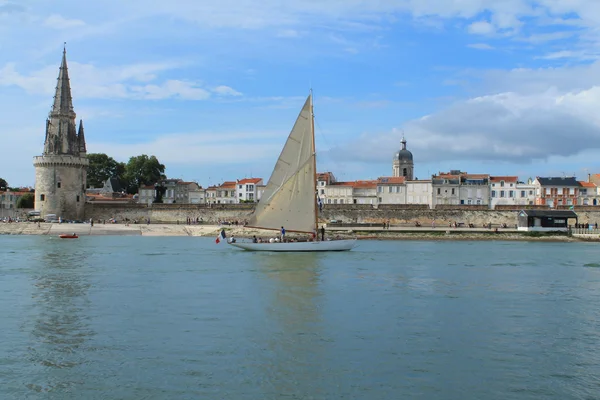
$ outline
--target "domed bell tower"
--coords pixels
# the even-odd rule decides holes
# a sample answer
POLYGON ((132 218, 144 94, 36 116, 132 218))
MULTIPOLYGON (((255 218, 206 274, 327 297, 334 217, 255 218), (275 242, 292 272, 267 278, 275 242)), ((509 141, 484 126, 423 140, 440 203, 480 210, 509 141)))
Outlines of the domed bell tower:
POLYGON ((401 142, 401 149, 395 154, 393 162, 393 177, 404 177, 408 180, 414 180, 414 169, 413 156, 411 152, 405 148, 407 142, 403 135, 401 142))

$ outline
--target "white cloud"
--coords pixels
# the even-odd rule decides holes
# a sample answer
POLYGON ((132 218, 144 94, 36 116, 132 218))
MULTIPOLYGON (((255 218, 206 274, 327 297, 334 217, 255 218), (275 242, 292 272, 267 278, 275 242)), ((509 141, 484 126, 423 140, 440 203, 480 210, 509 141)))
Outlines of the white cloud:
MULTIPOLYGON (((169 79, 162 82, 156 82, 160 73, 176 67, 175 63, 137 64, 103 68, 99 68, 91 64, 82 64, 71 61, 69 68, 72 89, 74 98, 121 99, 155 100, 171 98, 176 98, 186 100, 205 100, 211 96, 211 92, 199 83, 185 80, 169 79), (136 82, 147 83, 144 85, 135 84, 136 82)), ((30 93, 35 94, 52 95, 55 89, 55 85, 58 68, 54 66, 49 66, 26 75, 17 72, 15 63, 9 63, 0 69, 0 86, 18 86, 30 93)), ((238 96, 242 94, 228 86, 219 86, 212 90, 217 94, 223 96, 238 96)))
POLYGON ((57 14, 53 14, 45 19, 44 24, 46 26, 53 29, 69 29, 75 27, 80 27, 85 25, 84 21, 77 19, 69 19, 57 14))
MULTIPOLYGON (((441 162, 447 160, 467 160, 526 163, 548 159, 554 156, 571 157, 592 149, 600 149, 600 115, 597 111, 600 107, 600 86, 593 86, 588 89, 562 93, 553 88, 541 93, 526 95, 510 92, 478 97, 456 103, 450 107, 437 113, 406 123, 403 127, 415 153, 419 154, 419 162, 441 162)), ((330 153, 331 157, 349 161, 376 162, 391 148, 396 148, 399 137, 390 134, 376 135, 369 133, 352 142, 334 149, 330 153)))
POLYGON ((228 86, 220 85, 222 86, 218 86, 211 90, 215 93, 220 96, 233 96, 235 97, 240 96, 243 94, 228 86))
POLYGON ((468 32, 472 34, 476 34, 483 35, 491 34, 495 32, 495 30, 494 26, 490 23, 486 21, 478 21, 473 23, 468 26, 468 32))
POLYGON ((494 48, 494 47, 488 44, 484 43, 476 43, 472 44, 470 44, 467 46, 474 49, 483 50, 493 50, 494 48))

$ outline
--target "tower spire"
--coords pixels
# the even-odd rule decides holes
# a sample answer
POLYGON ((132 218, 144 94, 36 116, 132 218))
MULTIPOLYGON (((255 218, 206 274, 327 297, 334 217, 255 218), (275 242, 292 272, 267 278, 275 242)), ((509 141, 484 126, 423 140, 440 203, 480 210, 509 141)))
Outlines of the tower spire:
POLYGON ((70 84, 68 70, 66 55, 66 41, 64 44, 62 60, 59 72, 52 110, 49 116, 66 116, 75 118, 75 113, 73 108, 70 84))
POLYGON ((84 155, 87 152, 86 147, 84 132, 83 122, 80 118, 80 123, 79 125, 77 139, 78 137, 79 150, 80 156, 84 155))
POLYGON ((402 141, 401 139, 402 150, 406 150, 406 144, 407 142, 404 135, 404 130, 402 133, 402 141))

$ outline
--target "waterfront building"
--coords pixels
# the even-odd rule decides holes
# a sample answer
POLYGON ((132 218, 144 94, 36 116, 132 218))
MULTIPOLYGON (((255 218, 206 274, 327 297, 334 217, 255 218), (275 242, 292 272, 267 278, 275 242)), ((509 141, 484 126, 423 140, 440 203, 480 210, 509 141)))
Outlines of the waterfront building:
POLYGON ((220 185, 215 188, 216 195, 213 202, 217 204, 231 204, 238 203, 236 196, 236 186, 237 186, 235 181, 225 181, 220 185))
POLYGON ((406 204, 427 204, 431 208, 433 207, 432 186, 432 180, 413 180, 411 181, 405 181, 406 189, 406 204))
POLYGON ((377 179, 377 204, 406 204, 407 200, 406 179, 404 176, 398 176, 396 177, 381 177, 377 179))
POLYGON ((332 172, 317 173, 317 193, 320 199, 323 204, 328 204, 327 198, 326 187, 338 181, 336 179, 332 172))
POLYGON ((56 86, 53 105, 46 123, 46 128, 43 155, 34 157, 33 163, 35 168, 35 208, 44 217, 48 214, 54 214, 65 219, 84 219, 86 178, 88 162, 84 132, 83 123, 80 119, 79 130, 76 126, 76 114, 73 107, 65 48, 63 55, 56 86))
POLYGON ((33 193, 33 190, 24 188, 17 191, 13 191, 9 189, 5 191, 0 191, 0 219, 8 217, 14 218, 17 217, 17 204, 20 198, 24 195, 29 193, 33 193))
POLYGON ((460 176, 461 172, 457 170, 453 170, 448 173, 440 173, 432 176, 432 204, 434 208, 437 204, 445 205, 458 205, 460 202, 459 192, 460 184, 460 176))
POLYGON ((577 204, 577 200, 579 195, 580 184, 575 177, 536 177, 533 183, 536 188, 536 197, 535 204, 548 206, 550 208, 555 208, 563 206, 569 206, 577 204))
POLYGON ((577 205, 591 206, 595 206, 599 204, 599 197, 598 188, 596 184, 591 182, 585 181, 579 181, 580 188, 579 189, 579 197, 577 201, 577 205))
POLYGON ((243 179, 238 179, 236 182, 237 186, 236 191, 236 198, 238 203, 247 202, 256 202, 260 199, 258 190, 263 184, 263 178, 245 178, 243 179))
POLYGON ((518 230, 523 231, 549 232, 556 231, 568 231, 570 225, 575 225, 578 221, 578 216, 574 211, 568 210, 521 210, 518 215, 518 230))
POLYGON ((432 187, 433 193, 432 206, 439 204, 444 205, 489 205, 490 192, 489 175, 485 174, 471 174, 457 170, 452 170, 446 174, 441 172, 436 175, 432 176, 432 187))
POLYGON ((138 203, 143 204, 151 205, 154 201, 156 197, 156 190, 154 186, 155 185, 144 185, 139 187, 138 192, 138 203))
POLYGON ((414 168, 413 155, 406 147, 407 142, 403 135, 401 142, 401 149, 395 153, 393 160, 393 177, 403 177, 407 180, 413 180, 414 174, 414 168))

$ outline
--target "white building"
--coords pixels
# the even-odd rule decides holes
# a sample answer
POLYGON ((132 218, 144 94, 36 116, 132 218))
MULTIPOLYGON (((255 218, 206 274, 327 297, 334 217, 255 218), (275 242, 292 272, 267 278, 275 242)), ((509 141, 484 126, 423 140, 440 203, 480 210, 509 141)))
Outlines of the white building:
POLYGON ((407 198, 406 178, 402 175, 397 177, 380 177, 377 181, 377 204, 406 204, 407 198))
POLYGON ((258 189, 263 186, 263 192, 264 190, 263 182, 262 178, 244 178, 236 181, 236 197, 238 203, 245 202, 255 202, 260 199, 258 189))
POLYGON ((431 208, 433 207, 432 190, 432 180, 413 180, 411 181, 406 181, 406 204, 427 204, 431 208))

